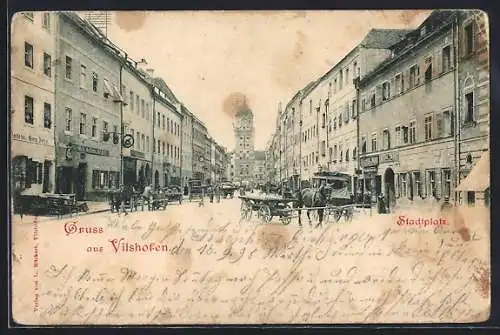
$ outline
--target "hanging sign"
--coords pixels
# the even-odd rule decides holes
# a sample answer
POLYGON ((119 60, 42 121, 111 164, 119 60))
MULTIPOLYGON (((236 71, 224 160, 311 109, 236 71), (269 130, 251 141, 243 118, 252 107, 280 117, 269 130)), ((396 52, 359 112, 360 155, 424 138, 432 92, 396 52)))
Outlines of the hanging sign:
POLYGON ((129 148, 133 146, 134 144, 134 137, 130 134, 128 134, 123 137, 123 141, 122 141, 124 149, 125 148, 129 148))

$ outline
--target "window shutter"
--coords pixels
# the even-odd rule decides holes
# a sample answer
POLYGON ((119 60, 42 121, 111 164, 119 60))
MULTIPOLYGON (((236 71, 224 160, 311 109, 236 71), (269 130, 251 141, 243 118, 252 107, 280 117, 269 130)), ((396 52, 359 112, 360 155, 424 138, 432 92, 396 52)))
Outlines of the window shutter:
POLYGON ((438 113, 437 112, 434 116, 435 120, 435 130, 432 135, 433 135, 432 138, 435 139, 443 137, 444 131, 444 116, 442 112, 438 113))
POLYGON ((416 78, 415 76, 416 85, 419 85, 420 83, 420 66, 418 63, 416 66, 416 78))
POLYGON ((395 96, 399 93, 397 91, 396 93, 395 86, 396 86, 395 83, 395 77, 393 76, 390 82, 389 98, 390 97, 395 96))
POLYGON ((442 182, 441 169, 436 169, 435 172, 436 191, 436 196, 439 200, 441 198, 442 192, 442 182))
POLYGON ((436 59, 433 65, 434 67, 433 72, 433 76, 441 74, 443 71, 443 66, 442 61, 443 55, 443 51, 442 49, 438 49, 436 53, 436 59))

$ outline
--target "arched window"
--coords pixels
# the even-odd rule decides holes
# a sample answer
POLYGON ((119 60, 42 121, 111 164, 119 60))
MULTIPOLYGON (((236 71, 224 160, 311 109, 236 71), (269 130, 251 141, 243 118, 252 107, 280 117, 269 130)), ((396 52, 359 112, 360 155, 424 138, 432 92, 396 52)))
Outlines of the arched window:
POLYGON ((475 121, 475 101, 474 90, 475 84, 472 77, 469 73, 467 77, 464 81, 463 88, 463 116, 462 114, 463 119, 463 123, 471 123, 475 121))

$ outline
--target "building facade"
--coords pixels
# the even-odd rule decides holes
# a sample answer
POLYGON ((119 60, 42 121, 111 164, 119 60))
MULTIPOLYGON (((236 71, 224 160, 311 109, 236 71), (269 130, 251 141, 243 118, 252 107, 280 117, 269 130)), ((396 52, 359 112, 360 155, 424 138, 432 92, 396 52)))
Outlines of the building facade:
POLYGON ((105 37, 97 30, 73 13, 65 12, 59 14, 56 45, 58 51, 54 69, 56 90, 55 111, 56 175, 56 192, 61 193, 74 193, 78 199, 99 199, 104 197, 107 190, 116 188, 120 180, 120 144, 121 105, 123 100, 120 94, 120 70, 121 60, 106 42, 105 37))
POLYGON ((193 164, 192 168, 193 174, 193 179, 198 180, 205 184, 209 175, 208 166, 210 157, 207 154, 207 141, 206 141, 208 132, 206 127, 203 122, 196 117, 193 118, 192 139, 193 137, 192 144, 193 142, 192 151, 192 158, 193 164))
POLYGON ((12 165, 11 169, 12 177, 12 191, 37 194, 44 193, 53 193, 55 189, 55 154, 54 137, 55 91, 55 75, 53 65, 57 57, 55 44, 57 31, 57 17, 54 13, 36 12, 27 12, 15 14, 12 21, 11 62, 11 103, 10 120, 12 145, 11 149, 12 165))
POLYGON ((236 113, 235 120, 233 127, 236 141, 235 154, 235 172, 234 180, 243 183, 251 183, 253 179, 253 174, 254 170, 253 165, 254 141, 254 131, 255 133, 253 114, 251 110, 247 108, 243 108, 236 113))
POLYGON ((489 205, 489 182, 477 183, 477 179, 489 180, 489 160, 481 165, 485 165, 484 171, 478 172, 476 167, 480 161, 489 159, 490 101, 489 75, 488 20, 486 13, 476 10, 456 12, 456 43, 455 54, 458 59, 457 65, 458 79, 458 95, 460 112, 457 121, 460 129, 458 141, 459 169, 458 182, 464 190, 458 194, 460 203, 469 205, 485 203, 489 205), (478 189, 471 186, 465 186, 465 184, 481 184, 483 189, 478 189))
POLYGON ((453 39, 452 18, 449 12, 434 12, 422 24, 392 48, 392 57, 361 80, 359 85, 361 104, 359 125, 360 143, 360 165, 363 171, 364 186, 363 191, 370 191, 372 195, 384 195, 386 202, 392 205, 418 202, 426 200, 435 201, 445 198, 449 199, 453 198, 453 189, 456 184, 452 176, 456 174, 455 161, 455 150, 453 121, 457 111, 455 103, 455 80, 451 57, 453 50, 453 39))
POLYGON ((181 105, 182 118, 181 133, 182 133, 181 140, 181 168, 182 166, 181 174, 182 176, 181 181, 181 185, 183 188, 187 186, 188 180, 192 179, 193 175, 193 134, 192 136, 193 128, 193 114, 183 105, 181 105))
POLYGON ((150 136, 153 131, 153 116, 152 112, 153 104, 151 83, 147 76, 131 61, 128 60, 122 64, 121 73, 121 94, 124 101, 122 109, 123 129, 123 133, 130 135, 133 139, 133 145, 129 148, 122 148, 123 160, 123 183, 126 185, 136 185, 140 187, 151 184, 152 171, 153 167, 153 138, 150 136))
POLYGON ((254 178, 253 179, 253 183, 256 185, 265 185, 267 181, 266 164, 266 152, 264 151, 254 151, 254 157, 253 174, 254 178))

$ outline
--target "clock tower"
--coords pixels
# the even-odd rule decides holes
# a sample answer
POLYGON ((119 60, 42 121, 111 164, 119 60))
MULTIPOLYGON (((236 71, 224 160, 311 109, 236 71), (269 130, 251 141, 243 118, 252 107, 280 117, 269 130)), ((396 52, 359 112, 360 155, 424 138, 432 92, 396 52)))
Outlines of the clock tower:
POLYGON ((254 121, 252 112, 249 108, 245 107, 236 112, 235 121, 233 125, 236 146, 235 149, 235 181, 238 181, 242 183, 251 183, 253 180, 254 168, 253 164, 254 146, 254 121))

